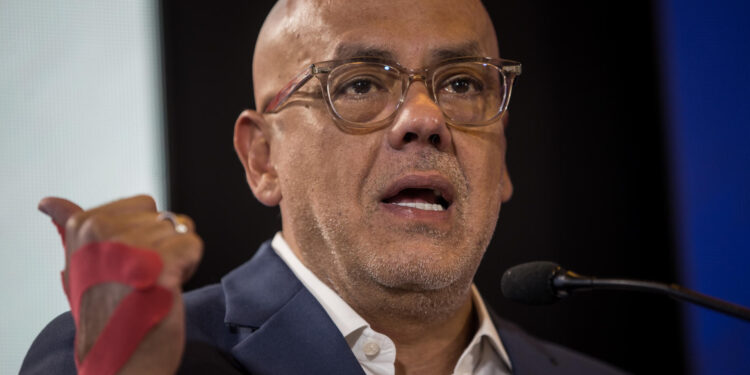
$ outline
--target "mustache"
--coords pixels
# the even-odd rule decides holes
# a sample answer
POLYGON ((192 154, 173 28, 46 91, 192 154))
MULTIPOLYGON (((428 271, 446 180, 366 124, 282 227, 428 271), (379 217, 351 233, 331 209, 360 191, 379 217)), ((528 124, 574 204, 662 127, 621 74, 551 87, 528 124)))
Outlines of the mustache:
POLYGON ((390 163, 385 172, 375 177, 373 183, 368 185, 374 187, 375 192, 382 192, 396 179, 410 172, 437 172, 448 180, 455 188, 457 195, 454 200, 458 200, 467 196, 470 190, 469 182, 462 170, 458 161, 454 155, 432 149, 425 149, 417 152, 399 163, 390 163))

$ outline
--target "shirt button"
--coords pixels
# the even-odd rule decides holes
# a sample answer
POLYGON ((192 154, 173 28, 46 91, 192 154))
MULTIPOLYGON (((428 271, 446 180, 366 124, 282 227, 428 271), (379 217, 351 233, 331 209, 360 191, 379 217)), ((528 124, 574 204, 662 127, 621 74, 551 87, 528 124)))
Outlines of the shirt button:
POLYGON ((365 355, 369 357, 373 357, 377 355, 380 351, 380 347, 377 343, 372 341, 367 341, 363 346, 363 351, 365 355))

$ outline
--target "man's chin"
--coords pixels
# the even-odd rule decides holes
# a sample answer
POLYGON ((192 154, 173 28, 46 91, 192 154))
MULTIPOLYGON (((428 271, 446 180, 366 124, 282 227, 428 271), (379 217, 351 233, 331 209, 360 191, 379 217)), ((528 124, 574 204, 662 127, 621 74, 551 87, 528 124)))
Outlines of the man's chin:
POLYGON ((376 311, 397 315, 403 318, 409 317, 417 320, 431 319, 454 312, 465 302, 469 295, 475 269, 469 266, 461 268, 453 267, 448 269, 420 267, 415 264, 397 264, 389 263, 368 269, 370 280, 380 287, 376 305, 365 304, 376 311))
POLYGON ((425 249, 411 249, 411 251, 391 257, 384 257, 380 256, 371 258, 365 266, 368 277, 384 288, 390 290, 394 293, 437 291, 443 289, 455 287, 461 284, 470 284, 479 262, 482 256, 455 256, 455 254, 435 254, 425 249))

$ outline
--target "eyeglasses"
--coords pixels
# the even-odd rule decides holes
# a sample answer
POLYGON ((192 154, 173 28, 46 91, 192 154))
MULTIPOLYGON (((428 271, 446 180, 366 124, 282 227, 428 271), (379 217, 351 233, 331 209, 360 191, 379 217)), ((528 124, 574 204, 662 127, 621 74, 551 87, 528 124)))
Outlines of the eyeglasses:
POLYGON ((264 113, 277 113, 287 104, 291 102, 290 97, 315 76, 321 84, 321 91, 330 110, 337 122, 352 131, 368 131, 384 126, 391 121, 400 107, 412 82, 416 80, 424 82, 433 100, 439 107, 450 124, 461 127, 476 127, 490 124, 498 120, 506 111, 515 78, 521 74, 521 64, 515 61, 483 57, 465 57, 446 60, 424 69, 409 70, 396 63, 376 58, 358 58, 314 63, 298 75, 283 88, 265 108, 264 113))

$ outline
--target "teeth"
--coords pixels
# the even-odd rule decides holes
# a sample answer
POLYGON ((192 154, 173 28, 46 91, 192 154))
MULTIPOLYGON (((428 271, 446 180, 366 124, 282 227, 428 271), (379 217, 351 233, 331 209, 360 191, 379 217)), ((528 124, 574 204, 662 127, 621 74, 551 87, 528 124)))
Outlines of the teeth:
POLYGON ((392 204, 404 207, 416 208, 417 209, 431 211, 444 211, 445 209, 439 204, 424 203, 410 202, 405 202, 401 203, 392 203, 392 204))

